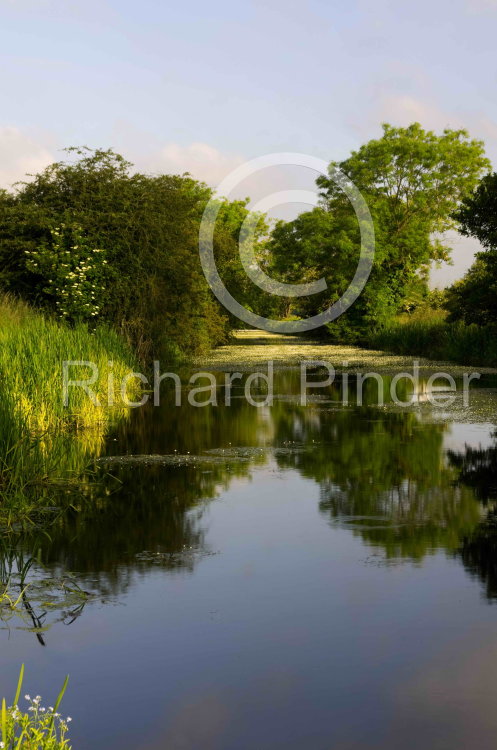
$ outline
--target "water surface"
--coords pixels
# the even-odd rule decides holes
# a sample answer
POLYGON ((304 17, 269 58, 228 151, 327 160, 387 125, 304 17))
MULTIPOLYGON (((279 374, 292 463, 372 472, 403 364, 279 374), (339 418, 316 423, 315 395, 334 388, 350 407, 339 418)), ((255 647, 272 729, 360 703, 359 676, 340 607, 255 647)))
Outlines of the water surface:
POLYGON ((109 435, 102 453, 112 460, 95 468, 100 477, 70 515, 52 530, 52 538, 32 540, 39 574, 72 579, 87 595, 56 599, 33 590, 33 613, 44 632, 34 632, 32 616, 8 619, 2 632, 0 691, 11 694, 21 660, 27 664, 26 690, 51 698, 67 672, 72 675, 64 709, 73 717, 72 734, 75 750, 276 750, 397 750, 495 748, 497 741, 497 515, 493 507, 497 498, 496 383, 489 377, 476 386, 468 408, 459 397, 455 406, 439 410, 417 397, 409 408, 375 405, 374 387, 369 388, 363 407, 341 405, 341 383, 317 391, 306 408, 298 400, 299 372, 290 369, 279 372, 274 406, 257 408, 245 402, 241 382, 229 407, 176 407, 166 395, 161 408, 141 408, 109 435), (190 456, 176 461, 127 460, 127 456, 190 456))

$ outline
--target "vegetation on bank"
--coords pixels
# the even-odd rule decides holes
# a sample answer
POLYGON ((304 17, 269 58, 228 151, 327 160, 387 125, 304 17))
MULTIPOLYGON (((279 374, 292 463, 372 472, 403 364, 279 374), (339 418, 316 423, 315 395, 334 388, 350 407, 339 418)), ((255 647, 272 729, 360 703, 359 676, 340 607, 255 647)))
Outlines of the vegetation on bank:
POLYGON ((306 318, 327 309, 345 293, 357 270, 361 245, 359 225, 353 206, 341 186, 355 185, 365 200, 374 224, 375 250, 371 273, 358 299, 342 316, 327 326, 330 335, 337 341, 361 342, 369 337, 372 331, 388 325, 399 313, 410 299, 428 294, 428 280, 431 263, 449 260, 451 250, 443 241, 443 231, 457 227, 454 213, 466 197, 470 196, 491 163, 485 158, 483 142, 471 139, 465 130, 445 130, 440 136, 416 123, 404 129, 384 125, 382 137, 367 142, 345 160, 330 163, 329 176, 320 176, 317 181, 321 199, 320 205, 290 222, 280 222, 273 232, 269 245, 273 267, 288 282, 312 282, 323 278, 327 285, 324 292, 297 299, 286 312, 299 312, 306 318))
POLYGON ((2 701, 0 717, 0 725, 1 737, 0 748, 7 750, 72 750, 68 737, 68 724, 72 721, 71 717, 63 718, 58 711, 68 683, 68 677, 66 677, 62 688, 53 706, 46 708, 41 705, 41 696, 36 696, 32 699, 28 694, 23 697, 29 703, 28 711, 22 711, 19 706, 24 675, 24 665, 22 665, 20 672, 16 693, 12 704, 8 708, 5 697, 2 701))
POLYGON ((454 362, 459 364, 478 367, 497 367, 497 325, 480 326, 459 321, 452 322, 440 315, 422 317, 414 316, 410 319, 401 319, 387 325, 371 335, 367 343, 367 347, 412 357, 425 357, 433 360, 454 362))
POLYGON ((447 290, 431 296, 427 304, 422 301, 414 315, 395 319, 378 328, 368 339, 368 345, 384 348, 388 351, 448 360, 467 365, 497 367, 497 173, 485 175, 474 191, 463 198, 454 216, 461 234, 478 239, 482 247, 473 264, 463 278, 447 290))
MULTIPOLYGON (((24 302, 5 296, 0 298, 0 399, 4 404, 11 402, 11 414, 31 432, 36 432, 73 427, 88 427, 108 423, 113 411, 108 406, 108 379, 111 370, 117 383, 136 366, 136 359, 130 348, 118 334, 106 326, 98 326, 92 331, 84 324, 69 326, 31 308, 24 302), (69 388, 67 407, 63 398, 63 364, 65 362, 93 362, 99 375, 91 387, 97 397, 96 401, 89 398, 81 388, 69 388)), ((82 366, 75 366, 70 373, 71 378, 89 378, 93 371, 82 366)), ((122 411, 123 407, 120 391, 115 389, 116 411, 122 411)))
MULTIPOLYGON (((330 162, 328 177, 322 175, 316 180, 321 199, 318 206, 289 222, 280 222, 270 228, 264 217, 249 212, 248 201, 214 197, 213 189, 189 175, 157 175, 136 173, 129 162, 111 150, 69 149, 68 159, 53 164, 12 191, 0 191, 0 290, 8 291, 74 327, 105 324, 129 342, 140 362, 175 360, 200 356, 228 339, 230 330, 240 325, 214 297, 199 259, 199 232, 205 209, 215 199, 218 211, 213 239, 215 264, 225 287, 242 306, 269 318, 305 319, 324 311, 346 291, 356 270, 360 249, 360 232, 354 209, 342 188, 354 183, 365 200, 374 222, 375 254, 370 278, 358 299, 344 315, 326 327, 328 335, 339 343, 361 343, 380 331, 393 342, 398 314, 426 303, 429 297, 428 279, 431 264, 451 258, 442 233, 453 228, 480 239, 485 249, 468 275, 445 300, 450 320, 483 326, 494 321, 497 280, 497 234, 495 228, 497 177, 486 173, 490 166, 482 143, 463 130, 428 131, 416 122, 403 129, 384 124, 381 136, 366 143, 341 162, 330 162), (289 284, 310 284, 324 278, 327 288, 318 294, 287 298, 262 292, 246 275, 247 262, 252 269, 289 284), (248 227, 253 234, 253 255, 246 242, 248 227)), ((461 327, 449 342, 465 341, 466 332, 461 327)), ((451 338, 437 328, 437 340, 451 338)))
MULTIPOLYGON (((134 368, 135 358, 130 348, 118 334, 107 327, 98 326, 92 331, 83 323, 70 326, 32 309, 25 303, 4 295, 0 300, 0 492, 2 500, 0 515, 3 519, 18 502, 25 508, 32 502, 37 506, 35 490, 42 490, 51 480, 66 481, 82 472, 91 456, 103 441, 105 430, 110 422, 128 413, 117 387, 115 395, 115 406, 108 406, 108 377, 111 369, 117 383, 134 368), (99 403, 93 402, 81 388, 68 388, 68 406, 63 405, 63 362, 68 360, 93 362, 97 368, 98 376, 92 388, 99 398, 99 403)), ((89 377, 88 368, 75 367, 70 375, 76 379, 89 377)))
MULTIPOLYGON (((204 210, 214 193, 209 187, 187 175, 148 175, 133 172, 130 163, 111 150, 68 149, 75 160, 55 163, 13 192, 0 191, 0 287, 70 322, 105 323, 129 341, 142 361, 154 358, 165 360, 176 359, 207 350, 227 338, 232 325, 226 312, 211 292, 200 263, 198 246, 200 224, 204 210)), ((237 297, 248 304, 248 283, 238 255, 238 233, 249 213, 245 201, 220 200, 214 243, 217 263, 236 290, 237 297)), ((256 238, 264 231, 264 221, 257 219, 255 225, 256 238)))
POLYGON ((329 337, 338 343, 349 342, 394 353, 489 367, 497 366, 497 173, 485 174, 491 163, 485 158, 482 142, 470 139, 467 132, 446 130, 440 135, 424 130, 417 123, 405 128, 394 128, 385 124, 382 137, 367 143, 342 162, 330 164, 330 177, 318 177, 317 184, 321 191, 321 205, 291 222, 280 222, 273 231, 269 244, 272 265, 286 280, 313 281, 323 277, 327 282, 327 290, 319 295, 299 299, 286 309, 285 313, 300 312, 305 318, 326 309, 344 293, 357 267, 360 243, 358 224, 351 207, 337 183, 350 180, 359 188, 372 215, 375 234, 375 256, 370 277, 361 295, 347 312, 327 327, 329 337), (443 231, 457 228, 462 234, 478 239, 483 248, 463 279, 444 292, 430 292, 428 284, 430 265, 450 260, 450 248, 443 242, 443 231))

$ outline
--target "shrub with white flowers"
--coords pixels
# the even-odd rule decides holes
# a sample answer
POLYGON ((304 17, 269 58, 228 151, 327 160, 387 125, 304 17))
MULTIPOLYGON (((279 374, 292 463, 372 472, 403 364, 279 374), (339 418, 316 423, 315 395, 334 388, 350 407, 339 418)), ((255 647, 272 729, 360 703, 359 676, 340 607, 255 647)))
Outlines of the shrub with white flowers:
POLYGON ((63 223, 50 230, 51 237, 49 241, 41 243, 35 250, 26 250, 26 263, 28 270, 40 277, 40 291, 52 298, 59 317, 67 320, 88 322, 96 319, 101 309, 107 271, 107 262, 104 249, 92 247, 85 235, 82 227, 73 223, 63 223))
POLYGON ((59 706, 67 686, 68 678, 66 680, 54 706, 46 708, 41 705, 41 696, 31 697, 27 694, 24 699, 30 704, 27 711, 23 712, 18 705, 24 673, 24 665, 22 665, 15 698, 12 706, 7 708, 5 698, 2 702, 0 722, 1 735, 0 748, 7 750, 72 750, 67 736, 68 728, 71 717, 63 718, 58 711, 59 706))

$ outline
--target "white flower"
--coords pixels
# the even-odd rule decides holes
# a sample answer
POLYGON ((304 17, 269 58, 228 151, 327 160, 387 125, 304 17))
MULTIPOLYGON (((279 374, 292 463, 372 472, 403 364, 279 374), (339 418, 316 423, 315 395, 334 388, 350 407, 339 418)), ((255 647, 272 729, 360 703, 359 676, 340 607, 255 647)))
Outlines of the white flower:
POLYGON ((23 697, 25 697, 25 700, 30 701, 31 699, 29 694, 27 694, 23 697))
POLYGON ((69 722, 73 721, 72 720, 72 719, 71 717, 67 717, 66 721, 69 722))

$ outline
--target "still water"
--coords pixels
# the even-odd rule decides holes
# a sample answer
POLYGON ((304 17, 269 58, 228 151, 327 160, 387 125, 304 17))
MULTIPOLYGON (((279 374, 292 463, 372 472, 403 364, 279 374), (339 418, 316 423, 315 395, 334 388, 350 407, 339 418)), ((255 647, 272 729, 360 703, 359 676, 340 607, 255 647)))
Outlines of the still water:
POLYGON ((58 594, 33 584, 28 614, 2 623, 0 693, 11 695, 21 661, 27 663, 26 692, 41 692, 48 705, 67 672, 71 676, 63 710, 74 718, 70 728, 75 750, 383 750, 488 749, 497 747, 497 497, 496 382, 482 380, 472 392, 469 408, 459 401, 448 409, 436 409, 418 397, 409 408, 375 406, 374 388, 362 407, 341 405, 340 384, 319 391, 305 408, 297 401, 298 371, 281 371, 273 407, 253 408, 235 391, 231 406, 196 408, 165 401, 160 408, 140 408, 110 434, 101 452, 111 459, 97 465, 76 509, 46 537, 32 542, 40 582, 47 575, 65 582, 58 594), (170 462, 143 456, 187 456, 170 462))

